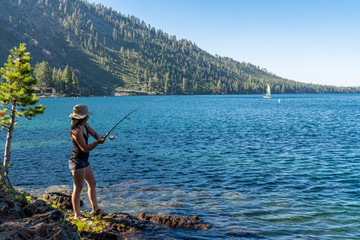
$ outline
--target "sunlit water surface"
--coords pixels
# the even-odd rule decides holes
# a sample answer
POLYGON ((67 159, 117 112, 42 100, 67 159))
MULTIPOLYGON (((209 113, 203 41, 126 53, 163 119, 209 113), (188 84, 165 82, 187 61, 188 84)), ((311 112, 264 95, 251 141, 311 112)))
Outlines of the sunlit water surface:
MULTIPOLYGON (((261 95, 198 96, 174 96, 145 106, 120 124, 113 133, 117 140, 108 141, 91 152, 90 159, 97 180, 99 202, 102 209, 109 212, 125 212, 136 215, 144 211, 151 214, 196 215, 213 226, 209 231, 187 230, 165 230, 146 233, 140 238, 151 239, 350 239, 360 239, 360 199, 359 195, 360 153, 360 95, 326 95, 276 95, 271 99, 263 99, 261 95)), ((152 96, 130 97, 109 97, 41 99, 40 103, 47 107, 45 114, 28 121, 22 119, 16 128, 13 139, 10 178, 15 186, 40 196, 46 191, 61 190, 71 191, 72 178, 67 165, 72 146, 69 135, 70 120, 68 116, 76 103, 87 104, 95 114, 90 117, 89 123, 99 134, 105 134, 118 121, 134 109, 147 102, 160 97, 152 96)), ((0 154, 3 154, 5 134, 0 132, 0 154)), ((85 209, 91 209, 88 199, 84 191, 85 209)))

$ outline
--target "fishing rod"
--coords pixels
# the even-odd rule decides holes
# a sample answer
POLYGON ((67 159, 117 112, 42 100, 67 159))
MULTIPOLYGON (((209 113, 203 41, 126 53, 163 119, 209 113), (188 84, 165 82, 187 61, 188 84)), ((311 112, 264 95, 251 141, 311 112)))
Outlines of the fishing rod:
MULTIPOLYGON (((111 130, 107 132, 103 138, 106 139, 106 138, 118 125, 133 113, 135 112, 141 108, 151 103, 162 100, 170 97, 163 97, 165 98, 161 98, 153 100, 142 105, 135 109, 129 113, 113 126, 113 128, 109 129, 111 130)), ((115 138, 111 136, 110 139, 110 140, 114 140, 115 138)))

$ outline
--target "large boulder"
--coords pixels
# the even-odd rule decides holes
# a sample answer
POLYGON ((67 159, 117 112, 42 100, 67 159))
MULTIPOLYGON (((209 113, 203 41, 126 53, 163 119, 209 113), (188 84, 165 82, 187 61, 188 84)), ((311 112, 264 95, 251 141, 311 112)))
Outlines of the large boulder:
POLYGON ((65 240, 80 240, 81 238, 76 226, 65 220, 64 215, 62 212, 52 207, 42 200, 36 200, 31 203, 27 202, 20 193, 12 193, 11 196, 3 192, 0 195, 0 235, 2 240, 23 239, 42 239, 65 240))
MULTIPOLYGON (((63 208, 69 210, 73 209, 72 205, 71 196, 70 194, 59 192, 53 192, 49 193, 45 193, 43 197, 45 200, 58 204, 63 208)), ((80 200, 80 206, 83 206, 83 202, 84 201, 80 200)))

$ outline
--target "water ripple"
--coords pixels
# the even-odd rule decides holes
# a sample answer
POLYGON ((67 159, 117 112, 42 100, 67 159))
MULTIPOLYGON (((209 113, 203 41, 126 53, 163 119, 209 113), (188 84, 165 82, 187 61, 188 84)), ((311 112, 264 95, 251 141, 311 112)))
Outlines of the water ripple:
MULTIPOLYGON (((274 99, 263 99, 257 95, 237 96, 184 96, 174 97, 148 105, 139 111, 115 130, 116 141, 110 141, 92 151, 90 160, 99 186, 99 202, 105 210, 137 214, 141 212, 187 215, 198 215, 206 221, 214 224, 213 228, 207 232, 180 231, 174 232, 164 230, 146 238, 207 239, 360 239, 360 220, 357 215, 360 209, 360 187, 358 174, 360 170, 360 144, 358 140, 360 120, 360 95, 334 95, 280 95, 281 105, 274 99)), ((105 133, 116 121, 143 103, 156 98, 156 96, 146 97, 104 98, 58 99, 41 99, 42 103, 47 106, 47 113, 31 121, 21 122, 14 135, 12 167, 10 174, 13 184, 42 195, 44 188, 52 190, 57 188, 71 190, 72 180, 66 163, 72 147, 69 138, 69 122, 66 118, 75 103, 86 103, 95 113, 90 119, 91 124, 99 133, 105 133), (111 115, 107 109, 112 109, 111 115)), ((85 208, 90 205, 84 192, 85 208)), ((5 136, 0 135, 1 144, 5 136)))

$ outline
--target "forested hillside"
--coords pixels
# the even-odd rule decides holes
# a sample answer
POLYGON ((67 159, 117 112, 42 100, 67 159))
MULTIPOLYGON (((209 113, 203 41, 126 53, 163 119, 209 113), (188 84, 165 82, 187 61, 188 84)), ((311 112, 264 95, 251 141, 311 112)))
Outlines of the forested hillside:
POLYGON ((96 5, 80 0, 8 0, 1 3, 0 14, 0 63, 6 61, 10 49, 22 42, 26 43, 33 59, 33 66, 38 62, 35 72, 38 76, 39 86, 64 86, 56 90, 66 95, 80 94, 85 95, 106 95, 113 94, 117 91, 130 91, 140 94, 222 94, 265 93, 266 84, 270 84, 273 93, 317 93, 340 92, 359 92, 360 88, 349 88, 308 84, 302 83, 281 78, 270 72, 250 63, 238 62, 226 57, 214 56, 201 49, 189 40, 177 39, 133 16, 125 16, 101 5, 96 5), (67 67, 67 77, 61 77, 67 67))

